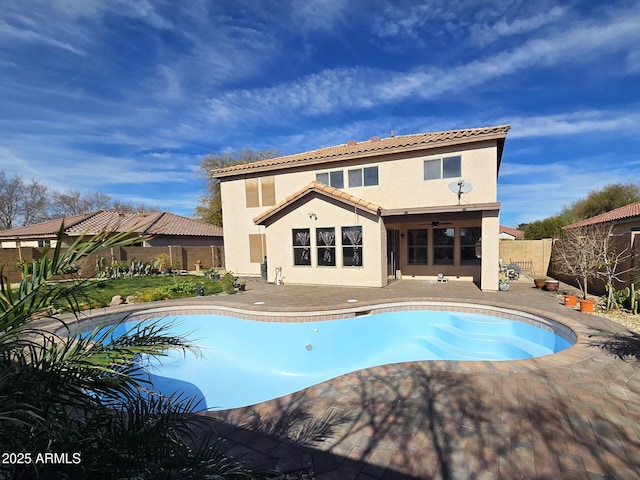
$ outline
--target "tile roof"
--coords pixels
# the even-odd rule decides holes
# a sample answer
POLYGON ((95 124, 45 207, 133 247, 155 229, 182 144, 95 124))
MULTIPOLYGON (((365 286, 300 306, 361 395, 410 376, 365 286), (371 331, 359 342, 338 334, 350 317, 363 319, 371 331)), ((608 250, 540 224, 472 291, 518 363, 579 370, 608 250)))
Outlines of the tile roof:
POLYGON ((0 238, 35 238, 55 236, 63 220, 65 225, 65 233, 70 236, 78 236, 82 234, 95 234, 104 230, 110 230, 116 232, 128 231, 146 235, 165 235, 219 237, 223 236, 223 228, 206 223, 166 212, 128 213, 101 210, 94 212, 45 222, 0 232, 0 238))
POLYGON ((425 150, 444 146, 455 145, 495 139, 499 141, 499 147, 498 162, 500 162, 502 148, 507 132, 512 128, 508 125, 424 133, 384 138, 374 137, 369 140, 361 142, 350 141, 345 144, 250 163, 240 164, 211 171, 213 178, 219 178, 248 173, 275 170, 305 165, 319 164, 351 159, 405 152, 425 150))
POLYGON ((619 220, 627 219, 633 217, 640 217, 640 202, 636 202, 604 213, 563 227, 565 229, 569 229, 603 223, 607 223, 619 220))
POLYGON ((516 229, 500 225, 499 229, 500 233, 506 233, 519 239, 523 239, 525 234, 523 231, 516 229))
POLYGON ((290 195, 272 207, 253 219, 255 224, 261 223, 283 209, 288 205, 305 196, 314 192, 329 198, 334 199, 340 202, 363 211, 373 214, 378 214, 382 209, 380 206, 349 194, 343 191, 317 181, 312 182, 300 190, 290 195))

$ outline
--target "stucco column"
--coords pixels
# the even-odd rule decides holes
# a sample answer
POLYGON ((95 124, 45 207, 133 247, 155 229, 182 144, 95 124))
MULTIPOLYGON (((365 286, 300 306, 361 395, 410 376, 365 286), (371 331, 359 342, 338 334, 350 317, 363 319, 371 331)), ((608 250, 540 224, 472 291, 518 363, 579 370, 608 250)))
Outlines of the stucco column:
POLYGON ((481 250, 482 254, 481 261, 481 279, 480 286, 482 291, 498 291, 499 273, 499 211, 484 211, 482 218, 482 243, 481 250))

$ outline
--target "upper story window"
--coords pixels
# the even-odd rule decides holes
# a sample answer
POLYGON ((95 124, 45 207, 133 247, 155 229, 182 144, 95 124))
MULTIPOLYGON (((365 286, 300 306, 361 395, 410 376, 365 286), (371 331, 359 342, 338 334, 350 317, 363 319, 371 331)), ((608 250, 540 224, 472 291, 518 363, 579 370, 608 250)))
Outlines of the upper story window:
POLYGON ((275 205, 275 176, 268 176, 268 177, 245 179, 246 207, 250 207, 271 206, 275 205))
POLYGON ((348 179, 349 187, 371 186, 378 185, 378 166, 372 167, 367 167, 355 169, 348 170, 348 179))
POLYGON ((342 170, 335 170, 337 171, 325 172, 316 174, 316 180, 321 183, 323 183, 332 187, 340 189, 344 188, 344 175, 342 170))
POLYGON ((461 175, 461 156, 453 156, 451 157, 446 157, 438 159, 424 161, 424 180, 441 179, 445 178, 460 177, 461 175))

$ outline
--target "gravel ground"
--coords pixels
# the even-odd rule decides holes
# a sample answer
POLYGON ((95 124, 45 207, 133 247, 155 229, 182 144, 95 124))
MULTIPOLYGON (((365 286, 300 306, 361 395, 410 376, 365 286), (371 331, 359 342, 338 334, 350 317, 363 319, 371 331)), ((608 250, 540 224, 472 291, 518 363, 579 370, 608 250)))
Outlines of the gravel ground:
POLYGON ((617 323, 624 325, 628 329, 633 332, 640 333, 640 315, 634 315, 629 311, 620 309, 616 310, 609 310, 609 311, 598 308, 595 314, 611 320, 617 323))

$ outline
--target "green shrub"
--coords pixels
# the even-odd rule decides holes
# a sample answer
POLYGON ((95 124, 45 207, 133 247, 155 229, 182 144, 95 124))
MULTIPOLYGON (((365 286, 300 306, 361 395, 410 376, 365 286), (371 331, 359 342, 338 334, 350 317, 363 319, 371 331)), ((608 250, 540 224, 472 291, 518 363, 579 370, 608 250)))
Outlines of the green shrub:
POLYGON ((159 287, 149 291, 141 292, 136 295, 139 302, 150 302, 171 299, 172 297, 170 292, 164 287, 159 287))
POLYGON ((223 292, 227 294, 234 293, 235 289, 234 286, 236 281, 236 277, 230 272, 226 272, 221 278, 220 283, 222 287, 223 292))

